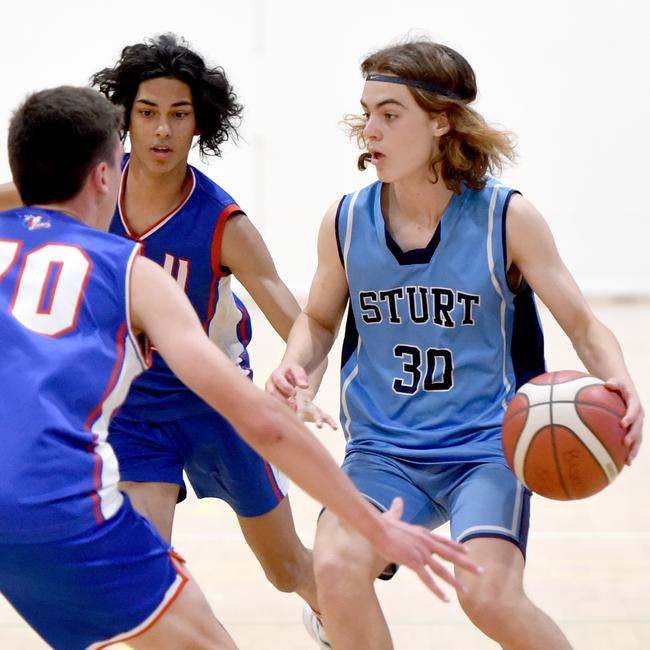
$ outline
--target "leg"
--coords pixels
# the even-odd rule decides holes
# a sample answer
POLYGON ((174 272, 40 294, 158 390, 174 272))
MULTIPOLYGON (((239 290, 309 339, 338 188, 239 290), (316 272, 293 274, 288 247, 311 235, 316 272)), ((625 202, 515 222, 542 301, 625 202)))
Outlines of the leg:
POLYGON ((319 520, 314 551, 314 565, 319 599, 324 625, 333 648, 337 650, 368 648, 375 650, 386 650, 393 648, 390 633, 373 586, 376 577, 386 565, 385 560, 378 556, 367 541, 357 533, 347 528, 331 512, 325 511, 319 520))
POLYGON ((135 650, 173 650, 180 648, 191 650, 215 649, 234 650, 236 646, 232 638, 214 615, 204 595, 195 581, 188 573, 186 568, 181 566, 174 560, 179 571, 183 572, 188 579, 180 593, 161 617, 150 627, 140 634, 125 642, 135 650))
POLYGON ((120 481, 119 488, 128 494, 134 508, 151 522, 166 542, 171 543, 173 521, 179 490, 179 485, 175 483, 141 482, 130 481, 120 481))
POLYGON ((527 540, 530 492, 523 487, 504 464, 472 464, 458 467, 455 485, 450 494, 452 537, 468 544, 474 560, 486 569, 482 576, 474 576, 456 568, 456 574, 465 584, 467 591, 459 595, 461 606, 476 626, 505 649, 528 650, 542 649, 565 650, 571 646, 557 625, 530 601, 523 589, 524 554, 527 540))
POLYGON ((179 451, 175 434, 177 425, 173 422, 167 423, 139 422, 117 415, 111 422, 109 440, 118 458, 121 480, 119 484, 120 489, 127 493, 134 508, 151 522, 162 537, 170 544, 174 514, 179 492, 182 487, 184 499, 185 487, 183 481, 183 459, 179 451))
POLYGON ((285 497, 281 503, 268 513, 255 517, 238 517, 241 529, 248 544, 260 563, 268 579, 281 592, 296 592, 314 609, 318 610, 311 551, 305 547, 297 536, 288 497, 285 497))
POLYGON ((102 524, 66 539, 43 543, 0 544, 0 589, 17 611, 50 646, 56 648, 104 648, 120 642, 127 643, 136 648, 167 649, 235 648, 235 644, 214 616, 206 599, 180 559, 161 538, 150 523, 141 516, 126 501, 117 513, 102 524))
POLYGON ((482 632, 508 650, 562 650, 571 648, 570 644, 555 622, 530 601, 523 589, 524 558, 516 545, 507 540, 495 538, 474 538, 465 542, 471 551, 472 559, 485 568, 485 573, 479 577, 461 569, 456 569, 456 574, 468 589, 465 593, 459 594, 461 606, 472 621, 482 632))

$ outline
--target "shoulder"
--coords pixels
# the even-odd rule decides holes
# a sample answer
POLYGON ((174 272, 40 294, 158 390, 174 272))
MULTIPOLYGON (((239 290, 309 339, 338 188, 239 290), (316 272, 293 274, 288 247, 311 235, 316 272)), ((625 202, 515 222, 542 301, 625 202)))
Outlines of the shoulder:
POLYGON ((195 187, 194 192, 198 200, 208 205, 212 205, 220 211, 226 208, 233 206, 238 210, 240 209, 236 201, 230 194, 214 181, 206 175, 191 165, 190 167, 195 179, 195 187))

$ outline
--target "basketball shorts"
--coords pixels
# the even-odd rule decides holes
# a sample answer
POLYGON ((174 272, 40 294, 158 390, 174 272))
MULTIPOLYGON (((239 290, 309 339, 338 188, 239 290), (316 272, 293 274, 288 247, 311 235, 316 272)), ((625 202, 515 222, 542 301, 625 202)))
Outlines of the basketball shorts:
POLYGON ((172 561, 171 556, 180 560, 146 520, 134 511, 126 498, 116 515, 101 525, 83 533, 69 538, 43 543, 0 544, 0 590, 17 611, 44 640, 54 648, 73 650, 85 648, 102 648, 108 644, 135 637, 159 619, 187 582, 187 578, 172 561))
POLYGON ((183 478, 184 471, 198 497, 214 497, 226 501, 240 517, 255 517, 268 513, 280 503, 287 494, 288 481, 285 476, 256 453, 237 433, 227 420, 214 410, 174 421, 158 422, 137 421, 118 415, 111 421, 109 441, 118 459, 121 479, 127 481, 175 483, 180 487, 179 502, 186 497, 186 488, 183 478))
MULTIPOLYGON (((403 521, 421 525, 432 530, 449 521, 452 539, 461 542, 478 537, 502 538, 517 545, 525 557, 529 520, 530 491, 521 484, 507 466, 496 463, 462 463, 454 464, 432 463, 411 463, 370 453, 355 451, 346 456, 342 468, 362 494, 381 511, 389 509, 394 498, 400 496, 404 502, 403 521)), ((390 578, 393 571, 388 571, 384 578, 390 578)))

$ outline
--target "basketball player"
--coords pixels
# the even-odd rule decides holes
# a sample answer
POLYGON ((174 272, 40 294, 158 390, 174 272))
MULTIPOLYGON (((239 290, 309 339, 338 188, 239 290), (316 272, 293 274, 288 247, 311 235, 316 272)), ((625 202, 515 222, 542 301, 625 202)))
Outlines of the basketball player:
MULTIPOLYGON (((253 378, 246 347, 252 334, 248 311, 229 286, 232 275, 237 277, 284 340, 301 308, 279 276, 259 232, 230 195, 186 160, 196 135, 202 154, 220 155, 222 142, 235 135, 242 108, 222 68, 209 68, 201 57, 171 34, 125 47, 115 66, 96 72, 91 81, 113 102, 124 107, 131 152, 124 158, 120 194, 110 231, 143 244, 144 255, 163 267, 185 291, 208 335, 239 368, 242 373, 253 378)), ((287 494, 287 479, 242 440, 230 423, 181 382, 154 349, 152 368, 134 382, 128 397, 111 425, 111 441, 119 460, 122 488, 128 493, 135 508, 151 521, 165 540, 170 541, 176 502, 185 499, 184 469, 197 496, 222 498, 234 509, 245 538, 272 584, 282 592, 296 592, 317 609, 311 552, 303 546, 296 533, 287 494)), ((311 405, 310 394, 318 387, 325 363, 314 374, 311 387, 296 397, 302 413, 319 424, 334 421, 311 405)), ((10 186, 3 186, 0 204, 5 209, 18 203, 10 186)))
MULTIPOLYGON (((404 498, 406 519, 433 529, 450 519, 452 537, 466 545, 486 571, 479 581, 457 569, 471 588, 459 596, 462 607, 474 624, 504 648, 568 649, 569 643, 556 624, 530 601, 522 589, 530 495, 507 468, 500 445, 500 426, 505 408, 516 387, 544 369, 537 317, 528 286, 533 288, 564 329, 589 372, 605 380, 626 399, 627 411, 621 423, 627 428, 628 463, 637 455, 644 413, 614 335, 596 319, 559 255, 544 219, 527 200, 488 175, 514 156, 509 134, 491 128, 471 106, 477 92, 474 72, 465 59, 452 49, 423 39, 379 50, 364 60, 361 67, 365 81, 361 102, 363 116, 350 124, 364 150, 359 163, 375 165, 379 181, 341 199, 326 212, 319 235, 318 264, 307 306, 292 328, 284 359, 267 384, 269 392, 287 397, 306 383, 305 374, 328 353, 349 302, 341 372, 341 420, 348 440, 343 468, 361 492, 379 509, 386 510, 395 494, 404 498)), ((391 573, 369 544, 328 509, 319 519, 314 555, 317 586, 325 629, 334 648, 390 648, 392 639, 373 588, 374 577, 391 573)), ((308 622, 327 648, 322 623, 308 612, 308 622)))
POLYGON ((25 207, 0 214, 0 335, 3 345, 3 362, 0 366, 0 415, 3 449, 0 459, 0 591, 52 648, 103 648, 123 640, 135 648, 235 648, 234 642, 214 617, 207 602, 179 557, 117 487, 118 465, 108 437, 109 418, 125 399, 131 381, 148 365, 147 344, 149 340, 188 386, 230 419, 247 441, 374 543, 382 556, 409 564, 433 591, 441 593, 428 570, 457 587, 459 583, 431 556, 433 552, 469 568, 474 567, 461 546, 399 521, 400 503, 384 518, 365 502, 322 447, 291 411, 255 387, 206 336, 193 308, 176 283, 160 267, 141 255, 141 244, 105 233, 113 213, 120 180, 122 111, 90 88, 60 87, 31 95, 13 115, 9 130, 10 167, 25 207))

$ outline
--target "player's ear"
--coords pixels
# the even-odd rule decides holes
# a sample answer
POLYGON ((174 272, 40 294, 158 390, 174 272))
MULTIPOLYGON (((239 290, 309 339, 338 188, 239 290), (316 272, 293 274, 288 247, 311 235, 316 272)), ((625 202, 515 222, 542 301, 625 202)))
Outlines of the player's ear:
POLYGON ((443 112, 432 115, 431 120, 432 135, 436 137, 440 137, 446 134, 450 131, 451 127, 448 117, 446 112, 443 112))
POLYGON ((110 186, 108 176, 108 165, 106 161, 99 161, 90 169, 88 180, 99 194, 105 194, 110 190, 110 186))

